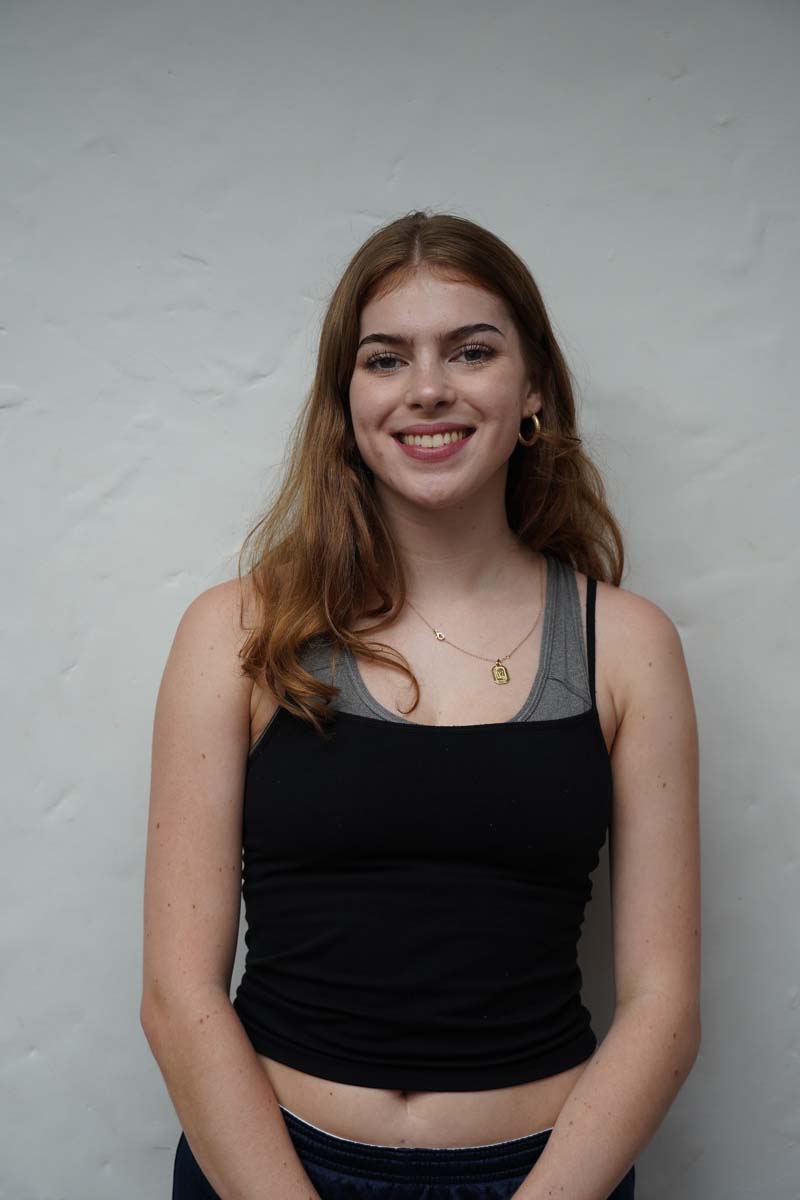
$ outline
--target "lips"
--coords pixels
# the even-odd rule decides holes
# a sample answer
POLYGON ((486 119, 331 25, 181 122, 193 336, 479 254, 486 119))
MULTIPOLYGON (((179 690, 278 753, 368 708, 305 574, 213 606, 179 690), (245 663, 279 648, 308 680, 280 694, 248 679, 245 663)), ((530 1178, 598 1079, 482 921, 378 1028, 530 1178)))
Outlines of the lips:
POLYGON ((408 457, 426 463, 437 463, 448 459, 455 455, 461 454, 469 443, 475 431, 471 433, 463 432, 461 436, 437 446, 425 446, 416 443, 413 438, 408 442, 402 441, 402 435, 394 438, 400 451, 408 457))
POLYGON ((475 427, 462 425, 458 426, 448 426, 433 428, 414 428, 403 430, 391 435, 398 439, 407 436, 436 436, 437 434, 456 433, 470 434, 475 432, 475 427))
POLYGON ((439 434, 458 432, 474 432, 474 427, 464 423, 455 423, 451 425, 445 422, 429 423, 422 423, 410 426, 396 432, 392 436, 399 437, 407 435, 420 436, 432 436, 439 434))

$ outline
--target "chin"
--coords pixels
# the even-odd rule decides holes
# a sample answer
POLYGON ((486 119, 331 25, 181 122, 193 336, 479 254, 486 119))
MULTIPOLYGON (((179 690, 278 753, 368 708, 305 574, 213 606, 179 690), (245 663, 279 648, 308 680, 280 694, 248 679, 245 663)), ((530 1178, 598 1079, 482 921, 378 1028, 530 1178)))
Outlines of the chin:
POLYGON ((472 492, 467 492, 462 488, 423 492, 410 492, 399 487, 382 483, 380 491, 388 503, 400 503, 413 506, 428 511, 444 510, 462 504, 471 498, 472 492))

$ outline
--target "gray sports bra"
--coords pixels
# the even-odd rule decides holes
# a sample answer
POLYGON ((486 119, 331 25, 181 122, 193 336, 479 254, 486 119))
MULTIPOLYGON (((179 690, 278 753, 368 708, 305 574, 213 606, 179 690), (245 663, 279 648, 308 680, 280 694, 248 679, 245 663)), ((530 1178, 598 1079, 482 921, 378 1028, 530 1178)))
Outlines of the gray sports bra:
MULTIPOLYGON (((559 719, 580 713, 592 708, 584 625, 574 568, 546 551, 546 592, 539 666, 524 705, 511 720, 516 722, 559 719)), ((315 639, 302 648, 299 659, 311 674, 341 689, 331 702, 333 709, 407 724, 413 722, 383 706, 368 692, 350 648, 343 648, 338 659, 341 670, 332 662, 331 645, 324 639, 315 639)))

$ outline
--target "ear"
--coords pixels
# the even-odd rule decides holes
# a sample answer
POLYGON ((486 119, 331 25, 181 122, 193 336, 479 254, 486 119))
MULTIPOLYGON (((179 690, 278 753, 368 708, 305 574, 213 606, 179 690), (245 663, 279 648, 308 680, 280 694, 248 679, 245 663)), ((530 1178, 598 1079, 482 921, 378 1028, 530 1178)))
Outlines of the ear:
POLYGON ((531 388, 528 393, 523 414, 523 419, 539 413, 543 403, 541 393, 531 388))

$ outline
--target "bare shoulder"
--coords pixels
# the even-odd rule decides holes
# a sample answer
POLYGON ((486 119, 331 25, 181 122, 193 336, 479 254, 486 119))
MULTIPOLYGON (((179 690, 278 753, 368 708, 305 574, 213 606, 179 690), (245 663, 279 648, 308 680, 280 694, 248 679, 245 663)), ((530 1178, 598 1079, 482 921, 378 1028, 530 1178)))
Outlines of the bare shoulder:
POLYGON ((238 668, 240 661, 240 653, 248 633, 257 618, 256 599, 254 585, 248 577, 237 577, 212 586, 201 593, 191 602, 184 617, 192 613, 196 624, 205 626, 209 633, 214 632, 220 640, 220 647, 230 654, 232 664, 238 668))
POLYGON ((237 578, 207 588, 188 603, 179 620, 164 672, 159 694, 159 710, 174 710, 174 720, 192 711, 194 721, 199 722, 201 705, 206 706, 208 719, 218 721, 228 743, 248 738, 254 682, 242 671, 240 652, 246 637, 248 620, 252 615, 253 603, 251 586, 237 578))
POLYGON ((227 745, 245 736, 246 720, 252 687, 251 680, 242 672, 239 651, 245 635, 241 615, 241 591, 238 580, 232 580, 207 588, 188 603, 178 622, 162 678, 157 703, 158 728, 167 727, 172 735, 177 725, 188 730, 203 728, 208 737, 219 729, 222 741, 227 745))
MULTIPOLYGON (((597 701, 608 745, 612 745, 626 710, 647 676, 654 652, 683 662, 682 648, 678 631, 668 614, 653 601, 627 588, 598 580, 595 610, 595 648, 597 701)), ((583 572, 575 571, 582 613, 586 613, 587 577, 583 572)))
POLYGON ((195 606, 207 610, 211 620, 216 619, 219 623, 220 633, 227 637, 231 646, 235 647, 237 655, 246 635, 247 629, 253 621, 255 612, 255 596, 253 582, 245 576, 241 580, 237 577, 212 586, 197 596, 190 607, 195 606))
MULTIPOLYGON (((685 673, 686 669, 681 640, 677 627, 665 610, 652 600, 625 587, 598 581, 596 599, 596 647, 599 675, 602 663, 607 684, 612 694, 615 711, 620 722, 633 701, 655 675, 663 679, 665 673, 674 672, 685 673)), ((585 590, 586 579, 581 576, 585 590)))
MULTIPOLYGON (((229 651, 240 671, 240 652, 249 631, 254 628, 259 618, 260 612, 254 583, 249 576, 243 576, 241 580, 234 578, 208 590, 208 602, 217 604, 230 638, 229 651)), ((278 701, 273 692, 264 684, 243 676, 242 687, 246 686, 249 706, 250 742, 251 749, 277 710, 278 701)))

